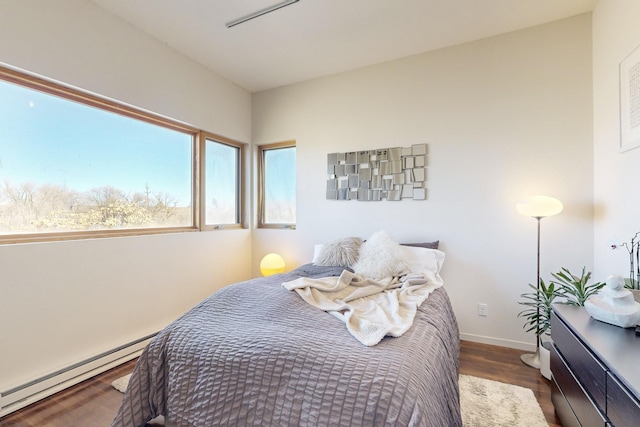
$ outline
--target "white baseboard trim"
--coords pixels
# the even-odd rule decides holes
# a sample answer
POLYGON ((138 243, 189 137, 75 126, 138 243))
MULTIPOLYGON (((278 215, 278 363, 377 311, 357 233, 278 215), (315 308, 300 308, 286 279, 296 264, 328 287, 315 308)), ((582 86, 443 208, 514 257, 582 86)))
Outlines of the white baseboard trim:
POLYGON ((462 340, 505 347, 511 348, 518 349, 530 352, 534 352, 536 350, 535 343, 535 337, 532 343, 528 343, 517 341, 501 339, 497 338, 478 335, 465 333, 460 333, 460 339, 462 340))

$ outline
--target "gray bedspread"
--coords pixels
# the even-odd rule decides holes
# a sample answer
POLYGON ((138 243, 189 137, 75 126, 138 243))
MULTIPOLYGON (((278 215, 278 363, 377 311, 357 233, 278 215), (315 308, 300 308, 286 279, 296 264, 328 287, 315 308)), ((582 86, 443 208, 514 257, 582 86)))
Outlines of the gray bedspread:
POLYGON ((436 289, 420 307, 411 328, 400 338, 387 337, 374 347, 366 347, 349 334, 343 322, 329 314, 307 304, 295 293, 282 288, 281 283, 300 277, 323 277, 341 274, 341 268, 316 267, 309 264, 288 273, 242 282, 221 289, 172 323, 153 339, 138 360, 121 406, 111 426, 124 427, 144 426, 148 420, 164 414, 166 426, 191 427, 234 426, 461 426, 458 383, 459 363, 459 332, 449 299, 444 288, 436 289))

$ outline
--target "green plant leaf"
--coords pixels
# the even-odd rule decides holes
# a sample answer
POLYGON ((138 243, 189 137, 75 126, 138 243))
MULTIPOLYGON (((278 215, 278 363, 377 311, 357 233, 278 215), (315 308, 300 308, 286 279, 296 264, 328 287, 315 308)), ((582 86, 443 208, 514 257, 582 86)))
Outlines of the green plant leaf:
POLYGON ((524 299, 518 303, 528 308, 518 313, 518 317, 525 318, 525 323, 523 326, 526 332, 535 331, 538 336, 549 334, 551 315, 551 304, 558 295, 555 286, 552 282, 547 286, 544 281, 540 279, 539 289, 531 284, 527 285, 534 291, 520 295, 524 299))
POLYGON ((574 275, 567 269, 563 267, 560 272, 552 273, 552 275, 556 281, 550 282, 558 285, 558 294, 565 299, 566 304, 578 306, 584 306, 585 301, 591 296, 595 294, 606 285, 605 283, 597 282, 592 284, 588 284, 591 277, 591 272, 587 272, 585 267, 583 267, 580 276, 574 275))

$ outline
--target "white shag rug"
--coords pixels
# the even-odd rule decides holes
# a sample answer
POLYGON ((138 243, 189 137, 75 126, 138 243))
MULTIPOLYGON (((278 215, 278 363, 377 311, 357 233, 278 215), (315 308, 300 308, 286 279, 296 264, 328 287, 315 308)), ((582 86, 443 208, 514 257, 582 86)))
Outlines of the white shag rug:
MULTIPOLYGON (((466 375, 460 375, 459 385, 460 389, 460 399, 463 427, 549 427, 543 413, 531 389, 466 375)), ((129 382, 130 374, 113 381, 112 386, 123 394, 129 382)))
POLYGON ((531 389, 461 374, 459 379, 462 420, 465 427, 548 427, 548 424, 534 394, 531 389))
POLYGON ((113 381, 111 385, 117 390, 122 393, 124 393, 125 392, 129 382, 131 375, 132 374, 127 374, 129 375, 124 376, 113 381))

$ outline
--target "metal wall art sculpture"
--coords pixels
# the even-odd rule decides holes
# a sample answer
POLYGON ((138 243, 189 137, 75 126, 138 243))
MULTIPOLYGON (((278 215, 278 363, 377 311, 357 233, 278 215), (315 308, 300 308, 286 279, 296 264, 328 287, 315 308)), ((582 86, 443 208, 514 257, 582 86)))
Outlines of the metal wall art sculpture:
POLYGON ((344 200, 377 201, 383 200, 398 201, 403 199, 426 200, 427 152, 427 144, 418 144, 410 147, 377 149, 365 151, 338 153, 330 153, 327 157, 327 170, 328 176, 326 194, 327 200, 344 200))

